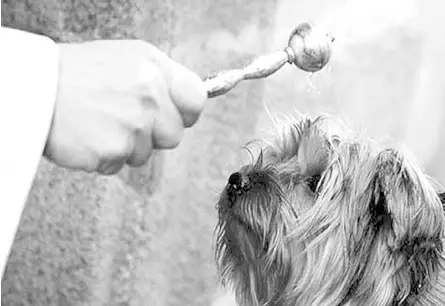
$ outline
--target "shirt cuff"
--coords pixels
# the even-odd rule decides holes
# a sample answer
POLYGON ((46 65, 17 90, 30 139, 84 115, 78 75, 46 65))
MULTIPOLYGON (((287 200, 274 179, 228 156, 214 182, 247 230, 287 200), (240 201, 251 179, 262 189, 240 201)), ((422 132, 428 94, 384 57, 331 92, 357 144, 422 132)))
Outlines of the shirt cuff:
POLYGON ((3 163, 0 167, 0 271, 2 275, 29 192, 47 139, 52 120, 57 93, 59 66, 59 47, 54 41, 47 37, 9 28, 1 27, 1 81, 2 87, 0 91, 0 159, 3 163))

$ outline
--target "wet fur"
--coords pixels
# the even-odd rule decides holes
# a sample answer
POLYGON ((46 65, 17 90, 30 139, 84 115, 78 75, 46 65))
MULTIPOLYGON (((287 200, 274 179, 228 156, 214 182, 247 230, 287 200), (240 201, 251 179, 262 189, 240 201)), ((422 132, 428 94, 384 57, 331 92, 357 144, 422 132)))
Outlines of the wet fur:
POLYGON ((241 188, 229 183, 225 188, 217 205, 219 220, 215 233, 216 258, 222 282, 233 290, 239 306, 263 305, 340 306, 380 306, 445 305, 445 261, 443 249, 445 217, 442 203, 443 195, 438 185, 426 175, 409 153, 393 148, 383 148, 376 143, 348 133, 347 129, 337 134, 338 125, 330 119, 319 117, 315 119, 304 118, 278 122, 272 140, 266 141, 255 161, 238 171, 244 179, 241 188))

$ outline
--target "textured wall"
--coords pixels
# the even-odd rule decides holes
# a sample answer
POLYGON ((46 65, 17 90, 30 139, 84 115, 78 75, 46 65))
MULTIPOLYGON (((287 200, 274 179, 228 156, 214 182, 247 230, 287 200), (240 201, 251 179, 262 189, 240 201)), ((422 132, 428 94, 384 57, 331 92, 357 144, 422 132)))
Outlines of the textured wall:
MULTIPOLYGON (((444 134, 438 132, 444 111, 441 70, 445 63, 439 55, 445 48, 433 39, 442 33, 439 26, 432 28, 435 22, 445 26, 439 15, 430 17, 436 3, 422 5, 421 17, 391 25, 376 35, 343 45, 338 44, 331 63, 324 71, 311 77, 293 67, 286 67, 268 79, 243 83, 226 96, 208 101, 206 109, 199 123, 186 133, 183 143, 175 150, 156 154, 149 164, 139 169, 126 169, 117 176, 103 177, 60 169, 42 160, 25 209, 2 283, 2 305, 209 305, 217 289, 211 242, 216 218, 214 207, 216 199, 228 176, 242 161, 241 147, 252 138, 260 136, 270 123, 264 108, 265 103, 274 112, 289 112, 294 109, 314 115, 323 112, 335 113, 368 130, 368 134, 378 136, 386 135, 407 143, 433 175, 443 180, 444 164, 441 160, 437 143, 444 143, 444 134)), ((175 59, 204 76, 220 69, 240 66, 255 55, 282 48, 292 27, 302 21, 319 20, 344 4, 343 0, 221 1, 190 0, 186 1, 109 0, 2 0, 2 24, 48 35, 59 41, 80 41, 101 38, 142 38, 154 43, 175 59)), ((355 24, 357 30, 360 34, 360 24, 355 24)))

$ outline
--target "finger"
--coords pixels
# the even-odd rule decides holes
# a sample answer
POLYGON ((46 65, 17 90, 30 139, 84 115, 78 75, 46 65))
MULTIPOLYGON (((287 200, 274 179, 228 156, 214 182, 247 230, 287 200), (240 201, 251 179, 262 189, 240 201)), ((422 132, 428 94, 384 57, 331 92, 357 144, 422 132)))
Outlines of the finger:
POLYGON ((96 154, 92 154, 91 150, 87 146, 83 145, 74 137, 62 137, 63 135, 55 131, 60 131, 60 129, 55 129, 54 127, 58 128, 56 120, 53 124, 53 128, 51 132, 51 137, 49 137, 44 149, 43 155, 57 165, 61 167, 82 170, 82 171, 91 172, 96 171, 99 165, 99 160, 96 156, 96 154))
POLYGON ((121 159, 117 159, 112 161, 110 160, 105 163, 101 164, 99 168, 98 167, 97 172, 103 175, 112 175, 117 173, 123 168, 125 164, 125 160, 121 159))
POLYGON ((151 157, 153 149, 152 139, 152 135, 150 129, 145 129, 143 130, 137 131, 135 135, 134 134, 135 140, 135 144, 133 152, 127 160, 127 163, 129 166, 136 167, 142 166, 151 157))
POLYGON ((152 71, 150 83, 150 97, 146 97, 157 101, 158 108, 156 114, 152 114, 154 117, 152 132, 153 149, 170 149, 176 147, 182 139, 183 135, 184 125, 181 117, 169 94, 168 87, 160 73, 155 67, 152 67, 152 71))
POLYGON ((181 114, 183 121, 185 127, 189 127, 195 124, 199 118, 203 110, 205 102, 207 98, 207 93, 202 80, 194 73, 182 65, 173 62, 170 74, 170 78, 166 77, 170 91, 170 96, 181 114))
POLYGON ((93 156, 99 156, 99 161, 97 169, 97 172, 101 174, 108 175, 114 174, 120 171, 124 166, 126 162, 131 155, 134 150, 135 144, 135 140, 133 135, 123 134, 119 134, 119 130, 114 131, 110 126, 109 130, 110 132, 108 137, 104 135, 101 141, 103 146, 107 150, 103 150, 97 151, 92 149, 93 151, 93 156))
POLYGON ((204 83, 198 75, 186 67, 173 60, 159 50, 152 46, 150 53, 155 57, 155 61, 163 74, 166 81, 171 99, 178 109, 183 121, 185 127, 190 127, 197 121, 204 107, 204 104, 207 98, 207 94, 204 83))

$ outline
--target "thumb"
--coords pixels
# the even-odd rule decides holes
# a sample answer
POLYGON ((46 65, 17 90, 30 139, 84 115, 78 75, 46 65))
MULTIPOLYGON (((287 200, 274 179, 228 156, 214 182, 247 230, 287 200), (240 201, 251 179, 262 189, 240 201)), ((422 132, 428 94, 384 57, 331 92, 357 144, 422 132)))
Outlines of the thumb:
POLYGON ((203 80, 193 71, 181 64, 171 59, 169 56, 153 46, 151 53, 155 58, 155 61, 163 75, 169 91, 170 97, 181 115, 185 127, 189 127, 195 124, 204 108, 204 104, 207 99, 207 92, 203 80))

